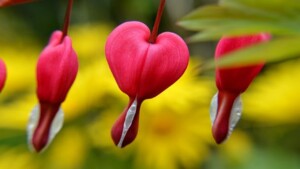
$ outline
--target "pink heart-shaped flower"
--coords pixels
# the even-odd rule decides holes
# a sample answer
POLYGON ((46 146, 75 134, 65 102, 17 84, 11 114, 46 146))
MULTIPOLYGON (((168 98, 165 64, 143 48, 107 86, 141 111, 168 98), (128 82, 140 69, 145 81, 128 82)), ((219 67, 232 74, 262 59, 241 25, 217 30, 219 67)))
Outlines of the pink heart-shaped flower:
POLYGON ((138 119, 134 118, 138 111, 143 100, 155 97, 179 79, 184 72, 188 64, 189 56, 188 48, 182 38, 175 34, 170 32, 165 32, 159 35, 154 43, 149 43, 150 34, 151 34, 149 29, 144 23, 133 21, 124 23, 117 27, 109 36, 105 48, 107 60, 114 77, 120 89, 130 97, 130 104, 124 113, 115 124, 112 131, 112 136, 115 143, 122 147, 131 142, 135 137, 137 129, 134 129, 135 134, 130 133, 130 128, 137 128, 138 119), (126 123, 126 115, 135 102, 135 110, 128 129, 130 134, 126 133, 124 134, 133 135, 131 139, 124 138, 125 141, 120 141, 121 136, 124 131, 123 123, 126 123))

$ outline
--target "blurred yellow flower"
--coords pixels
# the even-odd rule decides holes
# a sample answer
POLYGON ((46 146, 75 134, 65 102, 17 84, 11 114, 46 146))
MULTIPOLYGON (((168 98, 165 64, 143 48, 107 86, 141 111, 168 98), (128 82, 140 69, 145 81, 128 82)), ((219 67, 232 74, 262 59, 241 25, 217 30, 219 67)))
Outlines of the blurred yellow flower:
POLYGON ((7 169, 7 168, 14 169, 21 169, 25 167, 26 166, 31 166, 27 169, 38 169, 38 167, 34 161, 33 156, 32 156, 25 151, 23 147, 15 147, 13 148, 1 148, 0 151, 1 152, 0 157, 0 168, 7 169))
MULTIPOLYGON (((7 84, 0 96, 0 131, 5 131, 0 136, 0 168, 23 169, 68 169, 101 168, 105 161, 101 158, 113 158, 112 161, 125 161, 127 166, 132 156, 135 168, 156 169, 198 168, 210 153, 210 148, 213 142, 209 117, 209 108, 210 100, 214 92, 214 84, 211 78, 197 76, 194 67, 200 62, 192 59, 188 69, 181 79, 157 97, 144 102, 141 109, 139 133, 134 143, 123 149, 116 147, 110 137, 110 130, 114 122, 127 104, 127 96, 119 90, 106 62, 104 52, 104 42, 111 29, 107 26, 98 24, 90 24, 88 25, 80 25, 71 27, 70 33, 73 41, 74 47, 78 54, 80 61, 80 66, 78 75, 65 101, 62 106, 65 113, 65 125, 46 151, 40 154, 34 154, 29 151, 26 144, 26 126, 30 112, 37 102, 35 91, 36 86, 35 75, 35 68, 36 60, 42 47, 33 44, 31 49, 24 50, 20 47, 21 54, 15 52, 15 56, 3 58, 7 63, 9 74, 7 84), (20 162, 9 167, 16 160, 20 162), (97 154, 103 154, 99 158, 97 154)), ((238 133, 236 138, 228 144, 233 145, 237 142, 244 148, 251 144, 238 133)), ((233 146, 228 146, 224 152, 235 150, 231 155, 235 158, 238 149, 233 146)), ((13 53, 12 48, 4 48, 6 54, 13 53)), ((119 166, 108 162, 112 169, 119 166)))
POLYGON ((299 88, 300 84, 300 68, 299 70, 300 60, 294 60, 288 62, 279 64, 275 66, 270 67, 267 71, 263 72, 255 81, 251 86, 247 92, 242 96, 244 101, 245 113, 245 118, 251 119, 265 124, 288 123, 292 122, 295 123, 300 123, 300 108, 299 106, 300 92, 299 88))
MULTIPOLYGON (((120 153, 126 153, 133 152, 137 168, 161 169, 165 168, 174 169, 184 166, 184 168, 188 168, 195 167, 200 161, 205 159, 206 155, 209 153, 208 149, 208 145, 211 141, 210 124, 208 113, 209 103, 209 99, 213 93, 210 87, 212 84, 210 80, 198 79, 193 71, 194 60, 187 71, 182 78, 168 89, 154 99, 146 100, 141 109, 139 133, 137 139, 129 146, 122 150, 117 150, 110 137, 110 130, 114 121, 123 108, 115 109, 108 109, 99 116, 98 120, 94 121, 90 128, 90 133, 95 144, 102 148, 120 153)), ((125 107, 125 100, 122 102, 125 107)), ((124 94, 119 91, 120 94, 124 94)))
POLYGON ((233 163, 238 164, 246 161, 250 156, 252 152, 252 148, 253 149, 251 140, 248 135, 247 135, 243 132, 237 129, 237 130, 234 131, 231 136, 225 143, 218 146, 218 151, 222 154, 224 158, 227 158, 227 161, 231 161, 233 163))
MULTIPOLYGON (((34 50, 26 50, 30 53, 22 52, 16 53, 16 51, 24 51, 19 47, 14 50, 11 49, 9 50, 5 48, 3 53, 5 54, 4 60, 6 63, 8 75, 5 87, 1 93, 0 100, 0 118, 1 120, 0 127, 6 128, 25 129, 29 112, 31 111, 33 107, 36 103, 35 88, 35 58, 31 55, 36 55, 36 51, 35 53, 34 50)), ((32 47, 37 47, 33 45, 32 47)))

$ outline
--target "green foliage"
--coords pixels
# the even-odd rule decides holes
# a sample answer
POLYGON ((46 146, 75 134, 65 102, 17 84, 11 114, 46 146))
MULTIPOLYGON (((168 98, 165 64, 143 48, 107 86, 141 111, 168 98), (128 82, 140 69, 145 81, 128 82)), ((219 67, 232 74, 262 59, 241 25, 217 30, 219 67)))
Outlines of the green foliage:
MULTIPOLYGON (((217 66, 230 66, 244 64, 250 64, 263 61, 269 62, 285 60, 299 55, 300 51, 297 47, 298 42, 300 43, 300 0, 265 0, 261 1, 251 0, 221 0, 218 5, 212 5, 201 7, 193 11, 178 22, 179 25, 189 30, 197 31, 198 33, 188 39, 189 42, 194 42, 211 40, 215 40, 225 35, 228 36, 235 36, 248 34, 252 34, 260 32, 267 32, 271 34, 273 38, 271 42, 253 46, 230 54, 217 62, 217 66)), ((209 67, 212 67, 211 63, 209 63, 209 67)))

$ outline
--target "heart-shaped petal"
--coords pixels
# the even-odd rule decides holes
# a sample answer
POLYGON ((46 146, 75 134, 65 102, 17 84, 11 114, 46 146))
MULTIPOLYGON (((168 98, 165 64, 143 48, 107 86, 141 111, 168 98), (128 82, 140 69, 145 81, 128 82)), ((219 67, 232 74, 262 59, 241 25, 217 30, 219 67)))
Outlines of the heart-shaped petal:
POLYGON ((50 39, 49 43, 45 48, 40 55, 37 65, 37 94, 40 102, 55 103, 60 103, 64 101, 68 92, 74 81, 76 77, 78 69, 78 61, 77 56, 72 46, 71 40, 67 35, 62 39, 63 33, 60 31, 55 31, 52 35, 50 39))
POLYGON ((155 44, 150 44, 145 62, 141 76, 140 83, 140 87, 139 91, 138 96, 142 98, 150 98, 154 97, 163 91, 179 79, 184 72, 188 64, 189 58, 189 52, 187 47, 184 41, 177 35, 169 32, 165 32, 158 36, 155 44))
POLYGON ((145 99, 154 97, 160 93, 176 81, 184 72, 188 64, 189 56, 188 48, 183 40, 176 34, 168 32, 159 35, 155 43, 149 43, 150 32, 149 28, 143 23, 134 21, 124 23, 116 28, 110 35, 106 44, 106 57, 111 70, 118 84, 120 89, 132 98, 145 99))
MULTIPOLYGON (((253 65, 229 68, 216 68, 216 83, 219 90, 225 90, 233 92, 238 93, 244 92, 248 87, 257 74, 260 72, 264 64, 265 63, 261 63, 253 65)), ((215 55, 215 59, 218 59, 224 56, 228 53, 236 50, 242 48, 250 46, 259 43, 270 40, 270 35, 265 33, 259 33, 261 34, 235 37, 223 37, 219 42, 216 49, 215 55)))

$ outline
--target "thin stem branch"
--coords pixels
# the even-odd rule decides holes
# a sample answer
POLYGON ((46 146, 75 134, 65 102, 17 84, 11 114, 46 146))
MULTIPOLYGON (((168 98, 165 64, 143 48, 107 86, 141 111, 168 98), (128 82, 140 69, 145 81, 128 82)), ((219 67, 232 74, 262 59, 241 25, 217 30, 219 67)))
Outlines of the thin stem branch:
POLYGON ((149 40, 150 43, 155 43, 158 33, 159 26, 163 12, 165 4, 165 1, 167 0, 160 0, 160 2, 156 17, 154 24, 149 40))
POLYGON ((63 28, 62 32, 63 30, 63 34, 62 39, 64 39, 64 37, 68 34, 68 30, 70 22, 71 12, 72 12, 73 0, 69 0, 68 3, 67 9, 66 10, 64 22, 63 28))

